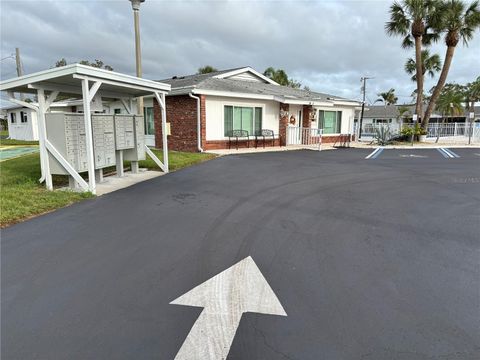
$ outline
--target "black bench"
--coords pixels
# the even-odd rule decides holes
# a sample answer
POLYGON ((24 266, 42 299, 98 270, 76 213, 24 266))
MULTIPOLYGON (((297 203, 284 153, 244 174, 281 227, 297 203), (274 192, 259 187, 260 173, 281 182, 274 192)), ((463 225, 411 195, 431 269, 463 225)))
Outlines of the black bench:
POLYGON ((275 144, 275 140, 274 131, 272 130, 266 129, 262 129, 260 132, 255 135, 255 148, 257 148, 258 141, 259 139, 263 139, 263 148, 265 148, 265 144, 267 139, 271 139, 272 141, 272 146, 276 145, 275 144))
POLYGON ((232 130, 229 134, 228 136, 229 140, 229 149, 231 149, 231 143, 234 138, 235 140, 236 149, 238 150, 238 141, 247 141, 247 147, 249 147, 249 135, 248 131, 244 130, 232 130))

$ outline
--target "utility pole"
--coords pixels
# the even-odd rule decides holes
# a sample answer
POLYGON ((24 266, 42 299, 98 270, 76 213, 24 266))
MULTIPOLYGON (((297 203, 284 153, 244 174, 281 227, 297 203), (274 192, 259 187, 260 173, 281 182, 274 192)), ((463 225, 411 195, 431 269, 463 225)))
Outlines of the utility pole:
MULTIPOLYGON (((140 28, 139 17, 140 5, 146 0, 128 0, 131 2, 132 8, 134 15, 135 42, 136 66, 136 77, 142 77, 142 70, 141 53, 140 32, 140 28)), ((137 100, 137 114, 143 115, 143 97, 139 97, 137 100)))
POLYGON ((19 48, 14 49, 16 50, 15 57, 16 61, 16 65, 17 75, 19 77, 23 76, 23 69, 21 63, 20 55, 20 51, 19 48))
MULTIPOLYGON (((20 49, 17 47, 15 50, 15 56, 16 64, 17 76, 19 77, 23 76, 23 70, 21 61, 20 56, 20 49)), ((22 92, 20 95, 20 99, 23 100, 24 100, 24 96, 22 92)))
MULTIPOLYGON (((135 43, 136 67, 136 77, 142 77, 141 51, 140 34, 140 30, 139 17, 140 5, 146 0, 128 0, 131 2, 132 8, 134 15, 135 43)), ((144 106, 143 97, 137 97, 137 114, 144 116, 144 106)), ((139 165, 138 161, 131 161, 131 169, 132 173, 139 173, 139 165)))
POLYGON ((366 81, 369 79, 373 79, 373 77, 361 77, 361 82, 363 82, 362 87, 362 104, 360 120, 359 127, 359 137, 358 141, 361 137, 362 133, 362 128, 364 113, 365 104, 366 94, 366 81))

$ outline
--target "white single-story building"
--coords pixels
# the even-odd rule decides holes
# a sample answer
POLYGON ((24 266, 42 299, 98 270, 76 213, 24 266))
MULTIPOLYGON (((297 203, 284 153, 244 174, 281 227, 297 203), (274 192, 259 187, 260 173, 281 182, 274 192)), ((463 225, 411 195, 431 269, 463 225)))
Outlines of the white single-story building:
MULTIPOLYGON (((198 151, 227 148, 229 135, 234 130, 244 130, 252 137, 262 130, 271 130, 275 135, 274 145, 285 145, 287 141, 287 127, 323 129, 323 142, 332 142, 343 141, 353 133, 355 112, 360 106, 359 102, 327 94, 282 86, 260 73, 249 67, 243 67, 204 74, 178 76, 158 81, 171 85, 172 89, 166 96, 167 121, 170 125, 169 146, 171 150, 198 151)), ((38 140, 38 129, 35 113, 30 109, 17 106, 8 109, 9 125, 9 134, 11 138, 25 140, 38 140)), ((162 148, 161 111, 157 101, 151 96, 146 96, 144 100, 145 140, 147 145, 162 148)), ((51 111, 83 112, 82 104, 77 100, 66 100, 51 104, 51 111)), ((99 98, 96 111, 110 114, 125 113, 125 106, 119 101, 101 103, 99 98)), ((95 98, 91 107, 95 107, 95 98)))
MULTIPOLYGON (((196 151, 227 148, 229 137, 233 130, 242 130, 253 136, 264 130, 272 130, 275 135, 274 145, 285 145, 288 126, 323 129, 323 142, 336 142, 341 137, 347 138, 352 134, 355 112, 360 106, 359 102, 327 94, 282 86, 260 73, 249 67, 243 67, 209 73, 175 77, 158 81, 170 84, 172 89, 166 96, 167 121, 170 125, 171 134, 168 138, 168 147, 173 150, 196 151)), ((162 136, 160 126, 161 117, 158 105, 154 100, 154 128, 156 145, 160 147, 162 136)))

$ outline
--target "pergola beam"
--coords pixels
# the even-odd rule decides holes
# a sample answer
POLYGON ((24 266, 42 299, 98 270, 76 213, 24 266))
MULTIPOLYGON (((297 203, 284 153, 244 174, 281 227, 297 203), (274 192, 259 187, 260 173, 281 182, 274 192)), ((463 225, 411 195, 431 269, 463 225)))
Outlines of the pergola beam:
POLYGON ((150 92, 153 90, 150 88, 139 85, 127 84, 120 83, 116 81, 112 80, 108 80, 97 78, 93 76, 81 75, 75 74, 74 73, 73 78, 83 80, 96 81, 100 81, 105 84, 132 89, 138 90, 141 91, 150 92))
MULTIPOLYGON (((29 84, 27 88, 33 89, 37 89, 41 88, 47 91, 58 91, 62 93, 80 95, 82 95, 82 89, 77 87, 68 85, 59 85, 48 83, 41 83, 37 84, 29 84)), ((97 91, 97 93, 103 97, 116 99, 129 98, 124 94, 112 91, 97 91)))
POLYGON ((16 99, 14 93, 12 92, 7 92, 8 98, 9 101, 18 105, 29 108, 35 111, 38 111, 38 106, 32 104, 22 100, 16 99))
POLYGON ((88 101, 91 102, 95 96, 97 92, 102 84, 102 82, 100 81, 96 81, 89 90, 89 96, 88 101))

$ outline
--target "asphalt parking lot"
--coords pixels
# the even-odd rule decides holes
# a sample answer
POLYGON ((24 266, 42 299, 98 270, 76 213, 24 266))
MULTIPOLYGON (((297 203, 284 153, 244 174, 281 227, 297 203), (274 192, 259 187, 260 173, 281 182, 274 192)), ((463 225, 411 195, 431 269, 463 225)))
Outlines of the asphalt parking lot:
MULTIPOLYGON (((445 157, 440 150, 383 150, 376 158, 367 158, 373 150, 348 149, 332 151, 299 151, 226 156, 50 213, 3 230, 1 238, 1 303, 2 359, 174 359, 202 312, 202 308, 169 303, 250 255, 288 316, 281 316, 247 312, 240 319, 227 359, 478 359, 480 355, 480 259, 480 149, 450 149, 459 157, 445 157)), ((265 296, 251 292, 248 296, 265 296)))

